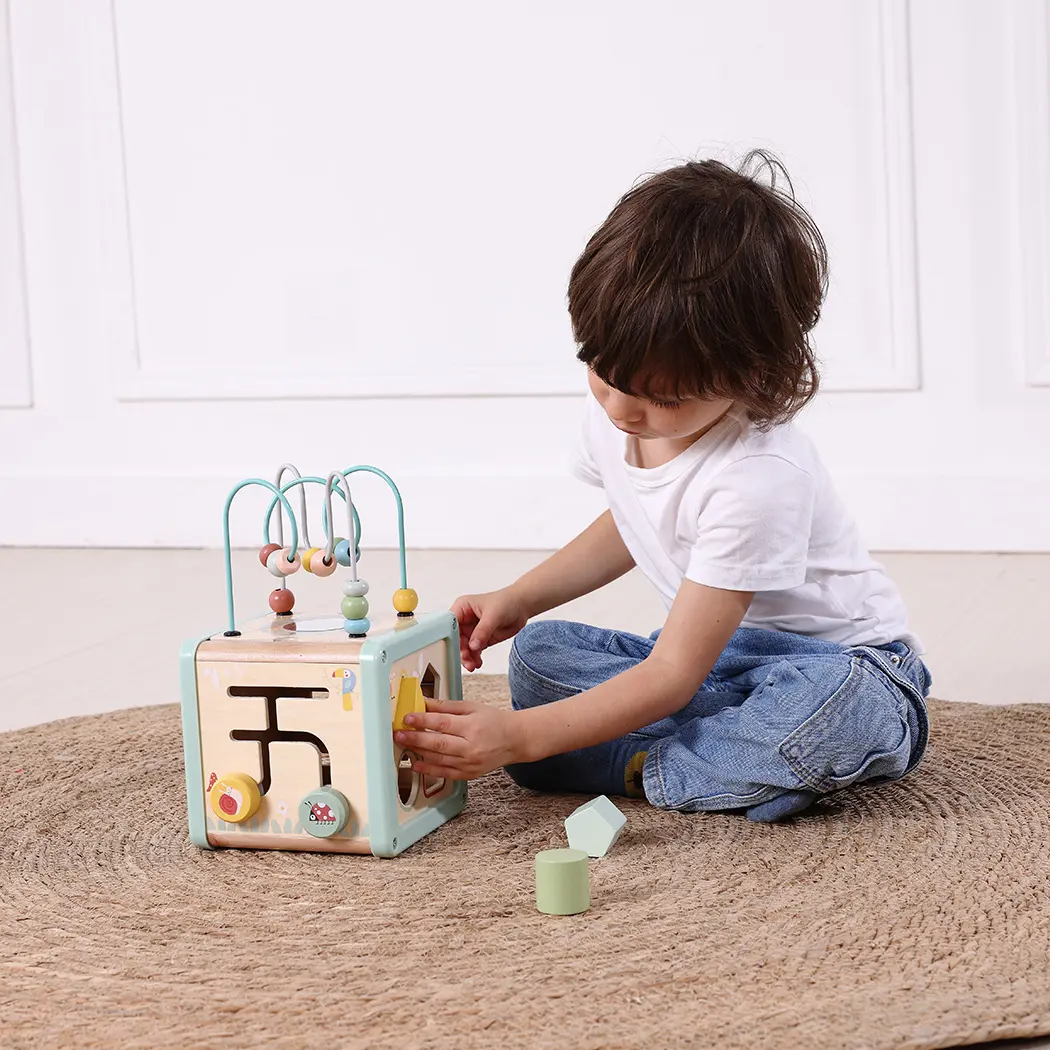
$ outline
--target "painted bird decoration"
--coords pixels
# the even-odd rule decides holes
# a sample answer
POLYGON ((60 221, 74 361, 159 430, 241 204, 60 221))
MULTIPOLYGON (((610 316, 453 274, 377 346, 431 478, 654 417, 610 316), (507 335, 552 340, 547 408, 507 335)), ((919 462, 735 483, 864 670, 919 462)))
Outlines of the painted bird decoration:
POLYGON ((356 683, 356 677, 353 671, 348 668, 337 668, 332 675, 333 678, 338 678, 342 680, 342 690, 343 706, 344 710, 352 710, 352 693, 356 683))

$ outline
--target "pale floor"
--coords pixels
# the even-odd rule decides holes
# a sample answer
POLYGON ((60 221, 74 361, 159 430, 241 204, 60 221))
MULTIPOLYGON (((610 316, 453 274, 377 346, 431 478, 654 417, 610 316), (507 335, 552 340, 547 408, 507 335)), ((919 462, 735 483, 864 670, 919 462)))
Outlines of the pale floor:
MULTIPOLYGON (((170 703, 178 699, 177 658, 182 641, 225 628, 225 586, 221 552, 193 550, 0 550, 0 575, 14 599, 7 628, 0 637, 0 730, 129 706, 170 703)), ((1047 637, 1050 632, 1050 554, 1018 555, 897 554, 880 556, 905 595, 914 628, 924 640, 935 682, 932 695, 946 699, 989 703, 1050 702, 1050 681, 1047 637)), ((447 608, 458 594, 500 587, 542 559, 542 552, 412 551, 409 555, 409 583, 419 591, 421 611, 447 608)), ((661 623, 662 609, 654 592, 636 571, 605 589, 549 614, 646 634, 661 623)), ((263 612, 275 580, 260 566, 253 551, 237 551, 233 562, 238 620, 263 612)), ((341 574, 322 580, 300 572, 289 580, 301 612, 338 615, 341 574)), ((383 615, 397 582, 395 552, 367 551, 360 572, 369 582, 373 615, 383 615)), ((483 672, 504 673, 509 642, 487 652, 483 672)))
MULTIPOLYGON (((131 706, 170 703, 178 700, 177 656, 182 641, 225 628, 225 589, 221 552, 211 551, 136 550, 110 551, 0 549, 0 575, 13 599, 7 628, 0 637, 0 730, 131 706)), ((924 640, 935 679, 934 695, 945 699, 991 703, 1050 702, 1047 634, 1050 629, 1050 555, 893 554, 881 557, 905 595, 914 628, 924 640)), ((515 578, 544 557, 538 552, 417 551, 409 554, 409 583, 419 591, 422 611, 446 608, 459 593, 493 589, 515 578)), ((552 614, 646 634, 661 623, 662 606, 637 572, 552 614)), ((258 563, 253 550, 235 552, 234 575, 238 620, 263 612, 274 581, 258 563)), ((341 575, 322 581, 299 572, 290 580, 300 612, 338 615, 341 575)), ((394 552, 367 552, 360 573, 370 581, 373 613, 383 610, 397 584, 394 552)), ((1050 1050, 1050 1038, 985 1044, 1005 1050, 1050 1050)), ((484 672, 505 672, 509 642, 486 654, 484 672)))

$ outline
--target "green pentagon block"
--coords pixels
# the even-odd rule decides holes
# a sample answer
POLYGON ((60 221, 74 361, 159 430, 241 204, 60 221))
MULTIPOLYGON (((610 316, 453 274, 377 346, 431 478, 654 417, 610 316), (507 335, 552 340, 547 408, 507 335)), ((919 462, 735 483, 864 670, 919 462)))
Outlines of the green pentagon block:
POLYGON ((535 864, 536 906, 541 913, 556 915, 571 915, 586 911, 590 905, 590 891, 588 859, 586 853, 572 849, 551 849, 537 853, 535 864))
POLYGON ((617 840, 626 822, 626 817, 611 801, 607 796, 602 795, 578 807, 564 822, 570 847, 585 852, 590 858, 602 858, 617 840))

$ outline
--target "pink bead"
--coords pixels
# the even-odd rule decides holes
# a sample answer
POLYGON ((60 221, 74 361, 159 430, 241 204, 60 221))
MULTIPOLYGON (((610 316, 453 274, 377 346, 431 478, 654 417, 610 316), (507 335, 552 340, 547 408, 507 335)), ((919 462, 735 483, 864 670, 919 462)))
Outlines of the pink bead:
POLYGON ((301 556, 297 553, 289 559, 290 547, 282 552, 279 562, 279 566, 283 575, 290 575, 298 570, 301 565, 301 556))
POLYGON ((289 549, 283 550, 278 549, 271 552, 267 559, 266 566, 269 572, 276 577, 285 577, 297 571, 301 563, 300 555, 296 554, 293 559, 288 557, 289 549))
POLYGON ((334 572, 338 565, 337 561, 334 554, 329 556, 330 562, 325 562, 325 553, 322 551, 313 555, 311 562, 311 569, 314 575, 320 577, 326 577, 330 575, 334 572))
POLYGON ((285 588, 279 588, 272 591, 269 597, 269 604, 273 612, 279 614, 286 614, 291 612, 294 606, 294 596, 292 592, 285 588))
POLYGON ((271 543, 262 548, 259 553, 259 560, 263 566, 267 566, 267 560, 271 553, 280 549, 280 545, 271 543))

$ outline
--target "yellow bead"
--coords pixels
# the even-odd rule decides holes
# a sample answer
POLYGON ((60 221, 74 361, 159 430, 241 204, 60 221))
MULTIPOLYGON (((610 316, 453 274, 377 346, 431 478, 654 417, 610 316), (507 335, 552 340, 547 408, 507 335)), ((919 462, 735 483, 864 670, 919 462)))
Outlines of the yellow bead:
POLYGON ((393 598, 393 604, 396 611, 400 613, 411 613, 418 607, 418 597, 417 592, 413 589, 409 588, 407 589, 400 589, 395 592, 393 598))
POLYGON ((243 773, 235 772, 225 774, 217 780, 209 793, 209 802, 214 813, 221 819, 228 822, 240 822, 250 819, 257 811, 261 803, 261 794, 257 782, 250 776, 243 773))
POLYGON ((309 547, 302 555, 301 559, 302 567, 308 572, 312 572, 311 565, 311 557, 321 548, 313 547, 309 547))

